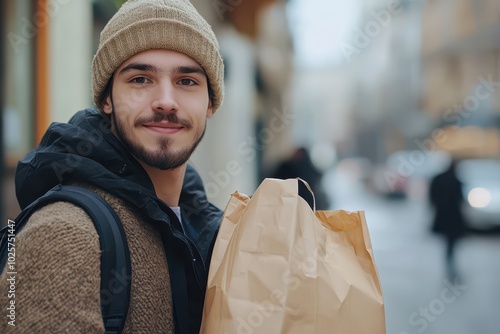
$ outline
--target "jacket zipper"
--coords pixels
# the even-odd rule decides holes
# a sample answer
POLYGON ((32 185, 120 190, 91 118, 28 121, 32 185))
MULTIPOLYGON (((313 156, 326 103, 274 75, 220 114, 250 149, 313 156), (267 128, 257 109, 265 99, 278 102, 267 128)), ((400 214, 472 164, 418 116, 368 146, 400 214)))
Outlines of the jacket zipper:
MULTIPOLYGON (((194 273, 195 278, 197 283, 200 290, 203 294, 204 296, 204 289, 200 281, 200 279, 198 271, 196 267, 196 262, 197 260, 195 255, 193 252, 192 247, 194 246, 198 253, 199 255, 199 250, 197 250, 196 245, 190 245, 190 244, 187 238, 182 234, 173 231, 173 236, 178 238, 179 239, 184 242, 189 250, 192 260, 192 266, 194 273)), ((201 256, 199 256, 199 257, 202 262, 203 267, 204 267, 203 260, 201 256)))

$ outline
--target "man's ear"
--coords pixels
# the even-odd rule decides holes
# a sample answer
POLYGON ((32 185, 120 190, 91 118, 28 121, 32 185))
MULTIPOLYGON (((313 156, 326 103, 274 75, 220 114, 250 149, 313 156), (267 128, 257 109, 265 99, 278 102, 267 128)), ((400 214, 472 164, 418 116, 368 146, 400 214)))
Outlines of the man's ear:
POLYGON ((209 103, 206 116, 207 118, 211 118, 213 115, 213 107, 212 102, 213 101, 209 100, 209 103))
POLYGON ((108 95, 105 99, 103 105, 103 110, 105 114, 111 115, 113 108, 112 109, 112 104, 110 94, 108 94, 108 95))

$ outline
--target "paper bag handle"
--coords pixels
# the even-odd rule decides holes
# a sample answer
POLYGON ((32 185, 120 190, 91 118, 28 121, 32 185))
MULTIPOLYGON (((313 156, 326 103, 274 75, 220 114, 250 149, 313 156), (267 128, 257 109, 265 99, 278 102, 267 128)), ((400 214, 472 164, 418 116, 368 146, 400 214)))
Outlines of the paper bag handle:
POLYGON ((314 193, 312 189, 308 183, 304 180, 300 178, 297 178, 297 180, 302 182, 298 182, 298 194, 310 205, 314 212, 315 210, 316 212, 316 203, 314 193))

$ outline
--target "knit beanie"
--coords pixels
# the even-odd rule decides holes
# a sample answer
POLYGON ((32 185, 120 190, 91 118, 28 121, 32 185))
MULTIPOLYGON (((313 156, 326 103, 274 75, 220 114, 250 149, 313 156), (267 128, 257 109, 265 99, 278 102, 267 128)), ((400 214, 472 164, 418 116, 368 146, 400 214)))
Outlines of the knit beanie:
POLYGON ((99 99, 115 70, 124 62, 133 56, 143 51, 155 49, 164 49, 180 52, 190 57, 200 64, 207 74, 208 80, 214 94, 212 103, 214 113, 222 103, 224 92, 224 65, 218 50, 218 43, 214 33, 209 25, 188 0, 128 0, 118 11, 107 24, 101 33, 99 46, 92 63, 92 84, 93 98, 98 108, 102 110, 102 106, 99 99))

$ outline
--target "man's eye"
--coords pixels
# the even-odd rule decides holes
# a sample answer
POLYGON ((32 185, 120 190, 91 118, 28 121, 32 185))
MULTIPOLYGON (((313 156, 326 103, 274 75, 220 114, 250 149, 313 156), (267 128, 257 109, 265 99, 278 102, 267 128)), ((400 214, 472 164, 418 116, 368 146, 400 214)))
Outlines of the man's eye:
POLYGON ((147 83, 148 81, 148 79, 144 77, 136 77, 131 80, 132 83, 143 84, 147 83))
POLYGON ((196 85, 196 82, 194 80, 190 79, 183 79, 179 80, 179 82, 181 85, 191 86, 196 85))

